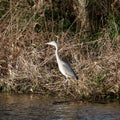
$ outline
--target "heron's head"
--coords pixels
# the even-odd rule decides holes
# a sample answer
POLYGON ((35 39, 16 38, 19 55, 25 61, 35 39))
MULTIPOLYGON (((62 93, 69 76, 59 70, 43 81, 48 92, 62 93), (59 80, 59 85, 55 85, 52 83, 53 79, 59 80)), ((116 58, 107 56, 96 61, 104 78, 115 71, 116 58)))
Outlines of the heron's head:
POLYGON ((51 45, 56 47, 57 45, 58 44, 54 41, 52 41, 45 44, 51 45))

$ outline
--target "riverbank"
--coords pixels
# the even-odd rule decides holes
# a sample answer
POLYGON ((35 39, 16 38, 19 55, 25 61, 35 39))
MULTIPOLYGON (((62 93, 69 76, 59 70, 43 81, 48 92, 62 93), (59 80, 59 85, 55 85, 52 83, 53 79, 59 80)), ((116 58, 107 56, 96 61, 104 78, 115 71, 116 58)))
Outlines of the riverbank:
POLYGON ((80 53, 81 45, 76 43, 77 44, 71 42, 68 46, 68 44, 63 46, 60 52, 61 55, 66 56, 69 52, 74 53, 71 51, 78 52, 79 50, 79 54, 77 54, 77 59, 75 55, 72 59, 70 55, 69 62, 71 63, 79 78, 79 80, 77 81, 70 79, 69 82, 69 86, 68 86, 64 83, 65 79, 65 77, 59 72, 54 54, 54 48, 49 48, 48 46, 44 45, 45 49, 42 49, 42 55, 46 55, 40 63, 41 53, 41 51, 38 51, 36 47, 30 50, 32 51, 21 51, 21 52, 17 58, 16 61, 9 61, 8 70, 8 74, 0 79, 0 90, 1 92, 24 93, 35 93, 43 95, 59 96, 66 97, 70 97, 71 96, 75 98, 85 98, 90 99, 88 98, 99 99, 115 98, 118 99, 120 95, 120 62, 120 50, 118 45, 114 50, 110 48, 105 49, 100 56, 95 57, 91 57, 88 55, 87 57, 83 56, 81 52, 80 53), (71 47, 71 45, 73 45, 76 47, 71 47), (66 50, 67 47, 67 52, 66 50))
POLYGON ((119 9, 115 6, 119 5, 119 1, 116 0, 115 2, 105 0, 102 2, 96 0, 93 2, 89 1, 87 5, 85 1, 76 1, 76 2, 67 0, 63 2, 54 1, 41 3, 34 0, 32 5, 27 1, 21 1, 4 1, 0 2, 2 8, 0 11, 0 55, 0 92, 15 93, 25 93, 40 94, 46 96, 71 97, 77 99, 92 99, 96 100, 103 99, 112 99, 110 98, 120 99, 120 34, 119 9), (57 64, 54 53, 54 48, 45 44, 47 41, 57 40, 59 47, 59 53, 62 59, 69 62, 79 78, 78 81, 71 79, 69 80, 68 85, 64 83, 65 77, 59 72, 57 64), (99 7, 101 9, 96 9, 99 7))

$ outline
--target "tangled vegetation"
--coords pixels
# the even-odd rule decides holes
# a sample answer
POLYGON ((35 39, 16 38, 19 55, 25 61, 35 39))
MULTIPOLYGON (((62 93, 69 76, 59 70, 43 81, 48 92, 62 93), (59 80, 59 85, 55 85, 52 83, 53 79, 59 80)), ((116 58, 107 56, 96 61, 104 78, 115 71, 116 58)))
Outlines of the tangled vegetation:
POLYGON ((0 92, 25 93, 38 93, 44 95, 63 96, 71 96, 75 98, 88 98, 99 99, 120 98, 120 4, 119 0, 63 0, 65 1, 57 0, 44 0, 46 1, 38 0, 2 0, 0 3, 0 71, 0 92), (68 88, 64 85, 65 77, 59 73, 54 53, 54 48, 46 45, 45 43, 52 40, 56 40, 58 43, 60 48, 59 53, 62 58, 67 60, 72 66, 76 72, 79 77, 79 81, 70 80, 68 88))

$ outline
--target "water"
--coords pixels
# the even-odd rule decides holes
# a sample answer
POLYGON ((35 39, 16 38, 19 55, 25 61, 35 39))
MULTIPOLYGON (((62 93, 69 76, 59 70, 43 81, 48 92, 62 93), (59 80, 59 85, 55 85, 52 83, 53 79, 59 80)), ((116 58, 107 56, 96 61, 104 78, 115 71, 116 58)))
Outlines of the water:
POLYGON ((94 104, 78 102, 73 102, 58 104, 52 104, 58 99, 48 98, 50 99, 41 97, 38 95, 12 95, 0 94, 0 120, 120 120, 120 104, 118 103, 100 104, 94 104))

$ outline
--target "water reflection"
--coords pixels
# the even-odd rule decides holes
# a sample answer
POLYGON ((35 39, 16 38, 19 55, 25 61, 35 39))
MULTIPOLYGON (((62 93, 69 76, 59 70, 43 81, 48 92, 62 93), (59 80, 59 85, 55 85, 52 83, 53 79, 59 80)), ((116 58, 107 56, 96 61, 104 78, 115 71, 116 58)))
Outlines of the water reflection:
POLYGON ((49 98, 42 98, 38 95, 12 95, 0 94, 0 120, 120 120, 120 105, 116 103, 108 104, 87 104, 77 103, 61 104, 56 104, 58 105, 51 104, 55 101, 51 99, 53 98, 47 99, 49 98))

